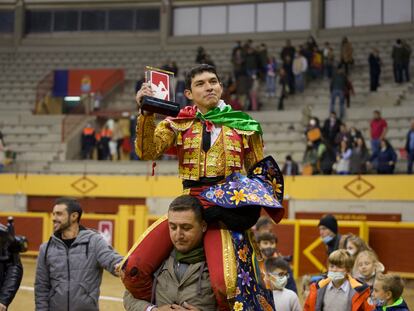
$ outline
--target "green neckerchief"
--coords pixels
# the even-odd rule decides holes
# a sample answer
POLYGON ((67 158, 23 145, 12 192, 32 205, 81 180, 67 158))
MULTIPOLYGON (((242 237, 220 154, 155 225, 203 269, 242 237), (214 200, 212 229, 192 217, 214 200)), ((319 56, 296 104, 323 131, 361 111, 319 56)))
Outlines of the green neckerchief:
POLYGON ((262 129, 259 122, 253 119, 247 114, 241 111, 236 111, 232 109, 230 105, 225 105, 222 111, 218 106, 204 114, 198 111, 196 117, 203 121, 207 120, 213 122, 211 123, 218 124, 228 126, 228 127, 246 131, 254 131, 263 134, 262 129))
POLYGON ((189 252, 184 254, 176 250, 175 258, 177 262, 179 262, 189 264, 194 264, 203 261, 205 261, 205 256, 204 249, 201 245, 201 247, 194 249, 193 250, 189 252))
POLYGON ((403 300, 403 298, 401 297, 395 301, 392 305, 387 306, 383 306, 382 309, 383 311, 387 311, 385 310, 391 307, 397 306, 401 304, 402 304, 403 300))

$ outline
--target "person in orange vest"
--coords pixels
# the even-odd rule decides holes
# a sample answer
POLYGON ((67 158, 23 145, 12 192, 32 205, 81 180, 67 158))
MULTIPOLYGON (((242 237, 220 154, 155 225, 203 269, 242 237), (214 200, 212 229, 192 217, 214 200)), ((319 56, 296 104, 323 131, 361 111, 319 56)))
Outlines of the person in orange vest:
POLYGON ((81 141, 81 151, 82 159, 92 159, 95 146, 96 145, 95 130, 89 122, 84 128, 82 132, 81 141))
POLYGON ((109 143, 112 139, 113 133, 111 129, 110 129, 108 125, 105 125, 103 129, 101 130, 100 135, 100 140, 99 142, 101 150, 101 159, 99 160, 112 160, 112 158, 110 152, 109 143))
POLYGON ((303 311, 315 311, 328 310, 343 311, 347 310, 356 311, 370 311, 376 308, 368 302, 371 294, 369 285, 363 283, 351 277, 353 262, 352 258, 345 249, 341 249, 331 253, 328 259, 328 272, 327 277, 316 283, 311 284, 309 294, 305 302, 303 311))

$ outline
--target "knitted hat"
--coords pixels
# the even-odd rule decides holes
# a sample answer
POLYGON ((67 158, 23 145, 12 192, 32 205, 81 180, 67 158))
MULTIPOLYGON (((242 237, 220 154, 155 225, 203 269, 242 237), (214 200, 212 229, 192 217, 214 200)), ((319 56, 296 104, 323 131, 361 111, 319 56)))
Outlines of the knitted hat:
POLYGON ((332 231, 335 235, 338 233, 338 227, 336 218, 332 215, 328 214, 321 218, 319 222, 318 227, 322 225, 326 227, 332 231))

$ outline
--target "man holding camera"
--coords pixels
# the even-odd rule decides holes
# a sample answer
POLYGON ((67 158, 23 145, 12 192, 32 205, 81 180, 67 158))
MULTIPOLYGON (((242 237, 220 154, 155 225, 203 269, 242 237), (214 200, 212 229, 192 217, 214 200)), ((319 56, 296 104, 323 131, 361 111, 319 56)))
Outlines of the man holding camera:
POLYGON ((14 236, 10 232, 9 228, 1 224, 0 225, 0 311, 5 311, 14 298, 17 291, 20 285, 22 279, 23 273, 23 267, 20 260, 19 252, 13 249, 14 236))

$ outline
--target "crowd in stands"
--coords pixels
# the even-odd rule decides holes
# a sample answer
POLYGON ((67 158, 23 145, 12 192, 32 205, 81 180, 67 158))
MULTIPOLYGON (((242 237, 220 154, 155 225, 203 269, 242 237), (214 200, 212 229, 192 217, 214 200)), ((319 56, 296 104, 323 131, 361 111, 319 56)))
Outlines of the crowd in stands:
POLYGON ((320 237, 326 246, 328 259, 327 272, 319 275, 303 275, 301 292, 298 292, 290 262, 293 258, 284 256, 277 250, 278 239, 273 230, 272 220, 266 216, 262 216, 255 225, 256 239, 261 252, 261 256, 264 260, 264 276, 268 286, 272 289, 276 310, 289 311, 316 310, 357 310, 361 311, 368 310, 409 310, 407 305, 402 296, 404 285, 402 278, 398 275, 385 273, 385 267, 379 260, 375 252, 363 239, 351 233, 344 235, 339 235, 337 221, 335 217, 329 214, 322 217, 318 225, 320 237), (299 295, 302 294, 303 307, 300 302, 299 295))
MULTIPOLYGON (((302 174, 309 175, 324 174, 322 175, 337 174, 345 175, 348 174, 366 174, 370 172, 374 172, 380 174, 393 174, 397 160, 397 153, 387 138, 388 124, 379 111, 375 110, 373 113, 373 118, 370 123, 370 139, 371 151, 369 151, 366 145, 366 141, 360 130, 355 127, 348 128, 346 124, 338 118, 335 112, 331 112, 329 118, 326 119, 322 125, 317 117, 311 117, 305 130, 306 142, 306 148, 303 156, 302 165, 302 174)), ((414 156, 414 120, 407 135, 405 150, 408 161, 407 168, 407 173, 412 173, 412 168, 414 156)), ((300 174, 298 163, 294 161, 289 154, 282 170, 285 175, 295 175, 300 174)))
MULTIPOLYGON (((111 160, 113 161, 127 158, 136 159, 132 156, 133 142, 130 137, 130 129, 125 129, 125 125, 118 120, 108 119, 102 127, 88 123, 83 129, 81 137, 81 155, 82 159, 111 160)), ((136 132, 134 128, 132 132, 136 132)))

